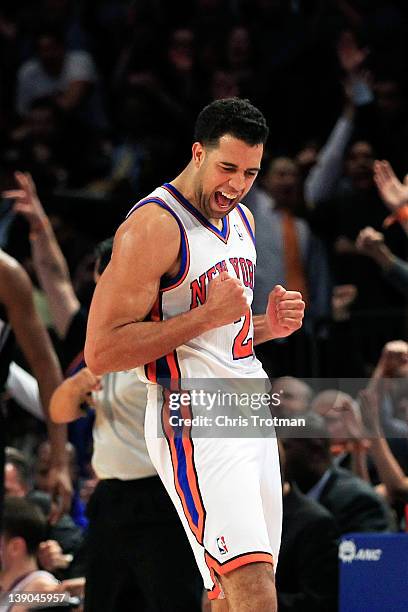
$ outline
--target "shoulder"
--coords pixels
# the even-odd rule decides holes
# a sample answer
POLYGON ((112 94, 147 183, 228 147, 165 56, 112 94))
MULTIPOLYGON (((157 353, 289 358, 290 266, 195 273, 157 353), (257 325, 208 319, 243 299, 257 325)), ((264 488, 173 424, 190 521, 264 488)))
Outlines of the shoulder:
POLYGON ((255 232, 255 223, 254 216, 248 207, 244 204, 240 203, 239 206, 246 217, 250 225, 253 232, 255 232))
POLYGON ((341 499, 346 503, 355 498, 370 500, 378 505, 382 504, 381 499, 370 484, 359 478, 347 470, 342 468, 335 468, 333 475, 329 482, 329 487, 327 493, 336 496, 339 500, 341 499))
POLYGON ((30 78, 36 75, 41 72, 41 67, 38 61, 34 59, 25 62, 21 65, 18 71, 18 79, 25 79, 30 78))
POLYGON ((308 524, 312 523, 321 524, 328 524, 335 523, 334 517, 329 510, 319 503, 303 494, 297 489, 296 485, 292 485, 292 489, 285 500, 284 497, 284 506, 289 505, 291 511, 296 519, 305 520, 308 524))
POLYGON ((28 592, 52 590, 52 588, 59 584, 59 581, 50 573, 46 571, 38 571, 34 577, 24 587, 24 591, 28 592))
MULTIPOLYGON (((176 219, 169 211, 154 202, 148 202, 141 207, 135 209, 122 224, 119 228, 115 236, 114 249, 117 242, 126 242, 134 243, 135 238, 141 239, 146 242, 152 239, 174 239, 179 237, 179 227, 176 219)), ((156 242, 155 246, 161 245, 166 244, 156 242)))
POLYGON ((0 250, 0 300, 3 301, 8 295, 12 298, 14 293, 18 292, 27 291, 30 289, 31 285, 28 275, 18 261, 4 252, 0 250))
POLYGON ((153 272, 158 266, 158 269, 173 264, 178 255, 181 242, 180 231, 178 223, 171 213, 153 202, 144 205, 133 212, 119 228, 115 236, 112 254, 111 264, 123 266, 124 261, 139 263, 148 266, 153 272))
POLYGON ((93 78, 92 79, 96 77, 96 68, 92 56, 86 51, 68 51, 66 58, 66 63, 65 65, 67 73, 71 76, 79 75, 84 78, 86 77, 93 78))

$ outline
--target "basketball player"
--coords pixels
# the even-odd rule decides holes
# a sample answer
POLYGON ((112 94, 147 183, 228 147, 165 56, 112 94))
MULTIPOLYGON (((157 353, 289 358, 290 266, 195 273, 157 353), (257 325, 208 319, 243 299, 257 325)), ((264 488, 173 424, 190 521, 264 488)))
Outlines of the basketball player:
POLYGON ((273 568, 278 556, 281 526, 281 490, 277 447, 275 438, 196 438, 189 428, 181 441, 172 429, 168 415, 169 390, 157 388, 157 381, 169 377, 182 388, 183 380, 197 378, 266 378, 261 365, 254 356, 253 345, 274 338, 285 337, 301 327, 304 305, 300 293, 276 286, 270 295, 266 314, 252 319, 250 308, 256 260, 253 219, 249 211, 239 203, 251 187, 259 170, 268 130, 263 114, 245 99, 217 100, 202 110, 197 120, 191 161, 176 179, 158 188, 145 199, 135 205, 116 235, 112 259, 97 285, 90 313, 85 354, 88 367, 97 375, 144 366, 143 372, 148 384, 148 401, 146 413, 146 438, 151 458, 175 505, 191 544, 214 610, 264 612, 277 610, 273 568), (163 427, 163 436, 158 436, 155 427, 156 410, 162 408, 159 420, 163 427))

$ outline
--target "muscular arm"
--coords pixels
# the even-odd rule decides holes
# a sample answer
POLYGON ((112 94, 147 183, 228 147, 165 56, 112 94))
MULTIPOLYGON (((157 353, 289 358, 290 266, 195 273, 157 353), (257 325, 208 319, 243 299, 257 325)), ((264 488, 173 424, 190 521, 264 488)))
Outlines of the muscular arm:
POLYGON ((177 271, 180 246, 180 235, 178 225, 170 214, 154 204, 149 204, 135 212, 120 228, 115 239, 111 262, 98 282, 89 314, 85 356, 88 367, 96 374, 130 369, 157 359, 208 330, 230 323, 242 316, 247 309, 243 288, 238 281, 225 274, 211 281, 206 301, 204 305, 164 321, 144 321, 153 308, 159 292, 160 278, 167 273, 174 275, 177 271))
POLYGON ((52 393, 61 381, 62 377, 57 359, 46 331, 35 309, 33 300, 31 283, 26 273, 16 261, 2 253, 0 260, 0 301, 5 307, 10 324, 15 334, 18 343, 32 371, 38 382, 42 405, 52 446, 54 463, 64 463, 66 436, 66 428, 52 423, 49 417, 48 408, 52 393))

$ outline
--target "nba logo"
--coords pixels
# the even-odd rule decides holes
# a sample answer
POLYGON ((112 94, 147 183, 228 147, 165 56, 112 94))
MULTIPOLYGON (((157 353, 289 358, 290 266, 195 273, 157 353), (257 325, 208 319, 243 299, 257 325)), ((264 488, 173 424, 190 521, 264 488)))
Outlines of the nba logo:
POLYGON ((217 543, 220 554, 226 554, 228 551, 224 536, 221 536, 217 538, 217 543))
POLYGON ((234 227, 240 239, 243 240, 243 235, 238 225, 236 224, 234 224, 234 227))

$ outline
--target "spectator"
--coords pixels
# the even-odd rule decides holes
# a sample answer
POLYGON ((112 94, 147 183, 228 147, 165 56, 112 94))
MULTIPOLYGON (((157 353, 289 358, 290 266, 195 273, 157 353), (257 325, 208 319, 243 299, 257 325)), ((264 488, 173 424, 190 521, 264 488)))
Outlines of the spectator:
POLYGON ((405 296, 408 297, 408 264, 400 258, 395 256, 385 243, 384 234, 371 227, 366 227, 358 234, 356 242, 356 247, 359 252, 371 258, 380 268, 385 278, 391 285, 405 296))
MULTIPOLYGON (((5 492, 7 496, 26 498, 38 506, 47 520, 47 529, 44 535, 43 542, 39 550, 39 561, 41 566, 58 573, 60 577, 71 576, 76 567, 69 568, 75 554, 79 551, 83 540, 81 532, 74 524, 69 515, 65 514, 52 524, 48 521, 52 515, 52 499, 46 491, 39 492, 33 488, 29 465, 24 455, 14 449, 8 449, 6 453, 5 474, 5 492)), ((48 470, 43 475, 45 486, 47 481, 48 470)), ((37 470, 43 468, 35 466, 37 470)))
POLYGON ((307 362, 311 363, 310 354, 311 349, 310 336, 316 332, 315 324, 321 319, 327 317, 330 309, 330 284, 327 258, 321 242, 314 236, 307 221, 297 216, 300 206, 298 169, 290 158, 278 158, 271 161, 263 181, 264 190, 255 190, 249 194, 246 200, 254 216, 257 232, 257 261, 253 307, 254 315, 264 312, 269 292, 274 285, 280 283, 289 289, 301 291, 307 305, 304 326, 304 330, 283 341, 265 343, 259 347, 259 355, 267 372, 273 375, 290 374, 297 376, 314 375, 304 367, 307 362))
POLYGON ((381 482, 385 487, 386 493, 390 502, 402 501, 404 504, 408 503, 408 476, 404 473, 393 454, 388 444, 381 427, 380 412, 380 407, 377 393, 372 389, 366 389, 360 393, 360 403, 364 421, 371 439, 371 443, 369 451, 377 469, 381 482))
POLYGON ((316 163, 312 168, 305 182, 305 190, 304 194, 306 202, 309 206, 314 206, 322 201, 326 201, 343 191, 347 189, 348 185, 341 181, 346 150, 351 138, 355 124, 355 114, 359 107, 372 101, 373 95, 368 85, 367 80, 362 71, 362 66, 369 50, 359 48, 355 39, 351 32, 343 32, 340 36, 337 48, 339 62, 345 74, 343 85, 345 97, 345 104, 342 114, 336 123, 325 145, 318 153, 316 163))
POLYGON ((317 394, 312 403, 311 407, 312 411, 321 416, 324 420, 331 439, 330 451, 335 465, 348 468, 355 474, 367 482, 370 482, 369 471, 367 461, 367 451, 369 443, 365 440, 361 415, 358 403, 348 394, 334 389, 328 389, 317 394))
MULTIPOLYGON (((276 577, 279 608, 280 612, 316 612, 323 612, 336 609, 337 599, 337 528, 334 517, 320 504, 302 494, 295 484, 283 481, 283 517, 282 540, 276 577)), ((283 475, 285 472, 285 455, 282 444, 280 444, 280 456, 283 475)))
POLYGON ((301 491, 309 498, 319 502, 333 514, 336 520, 340 534, 355 532, 380 532, 392 530, 394 528, 389 509, 384 502, 374 491, 370 485, 346 470, 333 465, 330 449, 330 439, 323 420, 318 415, 308 414, 308 434, 313 437, 303 438, 288 438, 283 441, 286 455, 286 472, 289 482, 295 482, 301 491))
MULTIPOLYGON (((357 328, 359 339, 357 350, 363 354, 366 362, 372 363, 384 343, 394 337, 400 328, 404 301, 401 296, 388 285, 374 263, 359 253, 355 245, 355 241, 360 231, 369 224, 377 231, 381 229, 388 212, 375 190, 374 175, 374 152, 369 142, 355 142, 349 148, 346 165, 352 188, 350 192, 329 202, 317 206, 311 219, 311 225, 324 240, 329 249, 335 284, 350 284, 356 286, 357 294, 351 309, 352 317, 358 317, 357 328), (372 334, 373 326, 377 329, 376 338, 372 334)), ((386 233, 386 242, 398 256, 405 251, 405 242, 401 229, 397 227, 390 227, 386 233)))
POLYGON ((51 30, 40 31, 36 38, 36 57, 24 63, 19 70, 17 89, 17 111, 22 116, 27 115, 33 101, 46 96, 52 96, 60 108, 67 113, 76 113, 84 123, 88 123, 102 130, 106 125, 100 95, 98 91, 98 79, 96 70, 92 57, 85 51, 67 51, 63 37, 57 30, 51 30))
POLYGON ((313 395, 313 390, 308 384, 301 380, 290 376, 285 376, 273 380, 272 384, 271 393, 279 393, 280 404, 276 408, 274 412, 283 417, 296 417, 304 414, 309 411, 311 402, 313 395))
POLYGON ((408 223, 405 215, 406 211, 405 206, 408 202, 408 176, 405 177, 402 184, 398 179, 388 161, 377 161, 374 165, 374 179, 380 194, 381 198, 392 214, 384 222, 384 227, 389 227, 394 221, 398 220, 406 234, 408 234, 408 223))
POLYGON ((59 582, 48 572, 39 570, 36 557, 38 547, 45 537, 46 529, 46 521, 40 510, 32 503, 22 498, 8 497, 4 502, 3 525, 1 540, 1 549, 2 567, 0 575, 0 607, 2 602, 1 591, 6 592, 3 603, 10 612, 17 611, 28 612, 29 606, 10 605, 8 593, 35 592, 52 592, 59 582))
MULTIPOLYGON (((65 518, 64 522, 64 526, 69 531, 72 525, 72 520, 82 531, 89 525, 85 515, 85 509, 79 495, 80 482, 78 480, 78 465, 75 447, 71 443, 67 443, 66 450, 68 456, 71 479, 74 484, 74 492, 70 512, 70 516, 65 518)), ((34 472, 34 486, 37 490, 47 492, 47 483, 51 462, 51 449, 48 441, 43 441, 38 448, 34 472)), ((64 541, 55 534, 55 538, 59 540, 64 549, 72 548, 76 549, 75 542, 73 546, 66 545, 64 541)), ((78 541, 78 530, 72 530, 75 534, 73 540, 78 541)), ((62 530, 61 518, 57 526, 62 530)), ((91 450, 87 449, 90 455, 91 450)))

